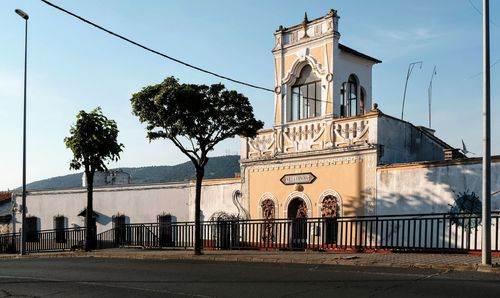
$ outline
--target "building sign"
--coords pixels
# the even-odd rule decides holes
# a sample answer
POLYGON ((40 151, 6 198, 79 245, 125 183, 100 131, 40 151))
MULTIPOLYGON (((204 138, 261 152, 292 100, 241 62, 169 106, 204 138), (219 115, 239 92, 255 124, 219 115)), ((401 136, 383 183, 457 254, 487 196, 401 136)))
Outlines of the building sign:
POLYGON ((285 175, 280 179, 282 183, 286 185, 303 184, 308 184, 312 183, 318 178, 311 173, 302 173, 300 174, 289 174, 285 175))

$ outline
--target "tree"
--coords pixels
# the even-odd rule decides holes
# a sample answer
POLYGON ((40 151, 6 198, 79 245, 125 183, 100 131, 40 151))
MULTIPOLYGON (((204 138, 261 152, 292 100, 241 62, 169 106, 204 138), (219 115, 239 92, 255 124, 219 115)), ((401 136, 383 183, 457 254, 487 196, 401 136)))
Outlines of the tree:
POLYGON ((253 110, 247 97, 233 90, 228 90, 221 84, 206 85, 182 84, 175 77, 168 77, 162 83, 145 87, 140 92, 133 94, 131 101, 134 114, 139 117, 140 122, 147 124, 147 136, 150 141, 161 138, 171 140, 177 148, 189 158, 194 165, 196 173, 195 204, 195 254, 200 255, 202 250, 201 235, 200 210, 202 181, 204 176, 204 168, 209 159, 207 155, 219 142, 237 135, 248 137, 254 137, 259 129, 263 128, 263 122, 256 120, 253 114, 253 110))
POLYGON ((97 171, 107 171, 106 160, 116 161, 120 158, 119 154, 122 152, 123 144, 117 142, 118 131, 116 122, 107 118, 103 115, 100 106, 89 113, 82 110, 76 116, 77 120, 70 130, 70 136, 63 139, 66 145, 73 153, 73 158, 70 164, 70 169, 78 170, 83 166, 87 184, 87 203, 85 223, 86 233, 85 250, 89 251, 95 248, 95 244, 96 230, 95 223, 92 219, 93 215, 93 189, 94 173, 97 171))

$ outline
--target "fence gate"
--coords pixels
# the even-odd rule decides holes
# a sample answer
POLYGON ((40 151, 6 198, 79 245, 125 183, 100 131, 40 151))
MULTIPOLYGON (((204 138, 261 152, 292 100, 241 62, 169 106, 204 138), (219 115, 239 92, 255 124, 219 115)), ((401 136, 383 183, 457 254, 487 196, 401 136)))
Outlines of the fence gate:
POLYGON ((290 244, 292 249, 302 249, 306 248, 307 244, 308 233, 307 216, 307 208, 306 203, 299 197, 292 199, 288 207, 288 218, 291 219, 290 228, 290 236, 291 234, 290 244))

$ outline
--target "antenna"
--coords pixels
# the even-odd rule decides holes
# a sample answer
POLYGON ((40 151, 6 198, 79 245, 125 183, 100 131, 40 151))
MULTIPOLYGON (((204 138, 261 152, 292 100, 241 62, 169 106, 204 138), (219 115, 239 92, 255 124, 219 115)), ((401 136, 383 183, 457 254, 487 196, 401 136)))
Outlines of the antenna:
POLYGON ((431 77, 430 82, 428 88, 428 97, 429 115, 429 128, 431 128, 431 111, 432 93, 432 86, 434 75, 438 74, 437 73, 436 70, 436 66, 435 64, 431 77))
POLYGON ((419 62, 414 62, 409 64, 408 70, 407 72, 405 85, 403 97, 402 111, 401 116, 401 120, 403 120, 404 111, 404 107, 406 94, 407 86, 409 78, 412 72, 414 67, 418 64, 421 67, 419 67, 421 70, 423 62, 421 61, 417 61, 419 62))

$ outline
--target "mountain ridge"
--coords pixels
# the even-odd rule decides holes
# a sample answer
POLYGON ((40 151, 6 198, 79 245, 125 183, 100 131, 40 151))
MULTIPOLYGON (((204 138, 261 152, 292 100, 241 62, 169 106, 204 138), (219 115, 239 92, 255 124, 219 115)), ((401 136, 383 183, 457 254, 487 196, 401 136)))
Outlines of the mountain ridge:
MULTIPOLYGON (((138 184, 159 183, 178 182, 187 181, 194 179, 195 169, 191 161, 187 161, 176 165, 164 166, 125 167, 113 168, 108 170, 121 170, 130 174, 131 180, 131 185, 138 184)), ((240 172, 239 155, 229 155, 225 156, 219 156, 210 158, 205 168, 205 179, 230 178, 235 177, 235 174, 240 172)), ((78 173, 53 177, 32 182, 25 187, 29 190, 76 188, 82 187, 82 172, 78 173)))

